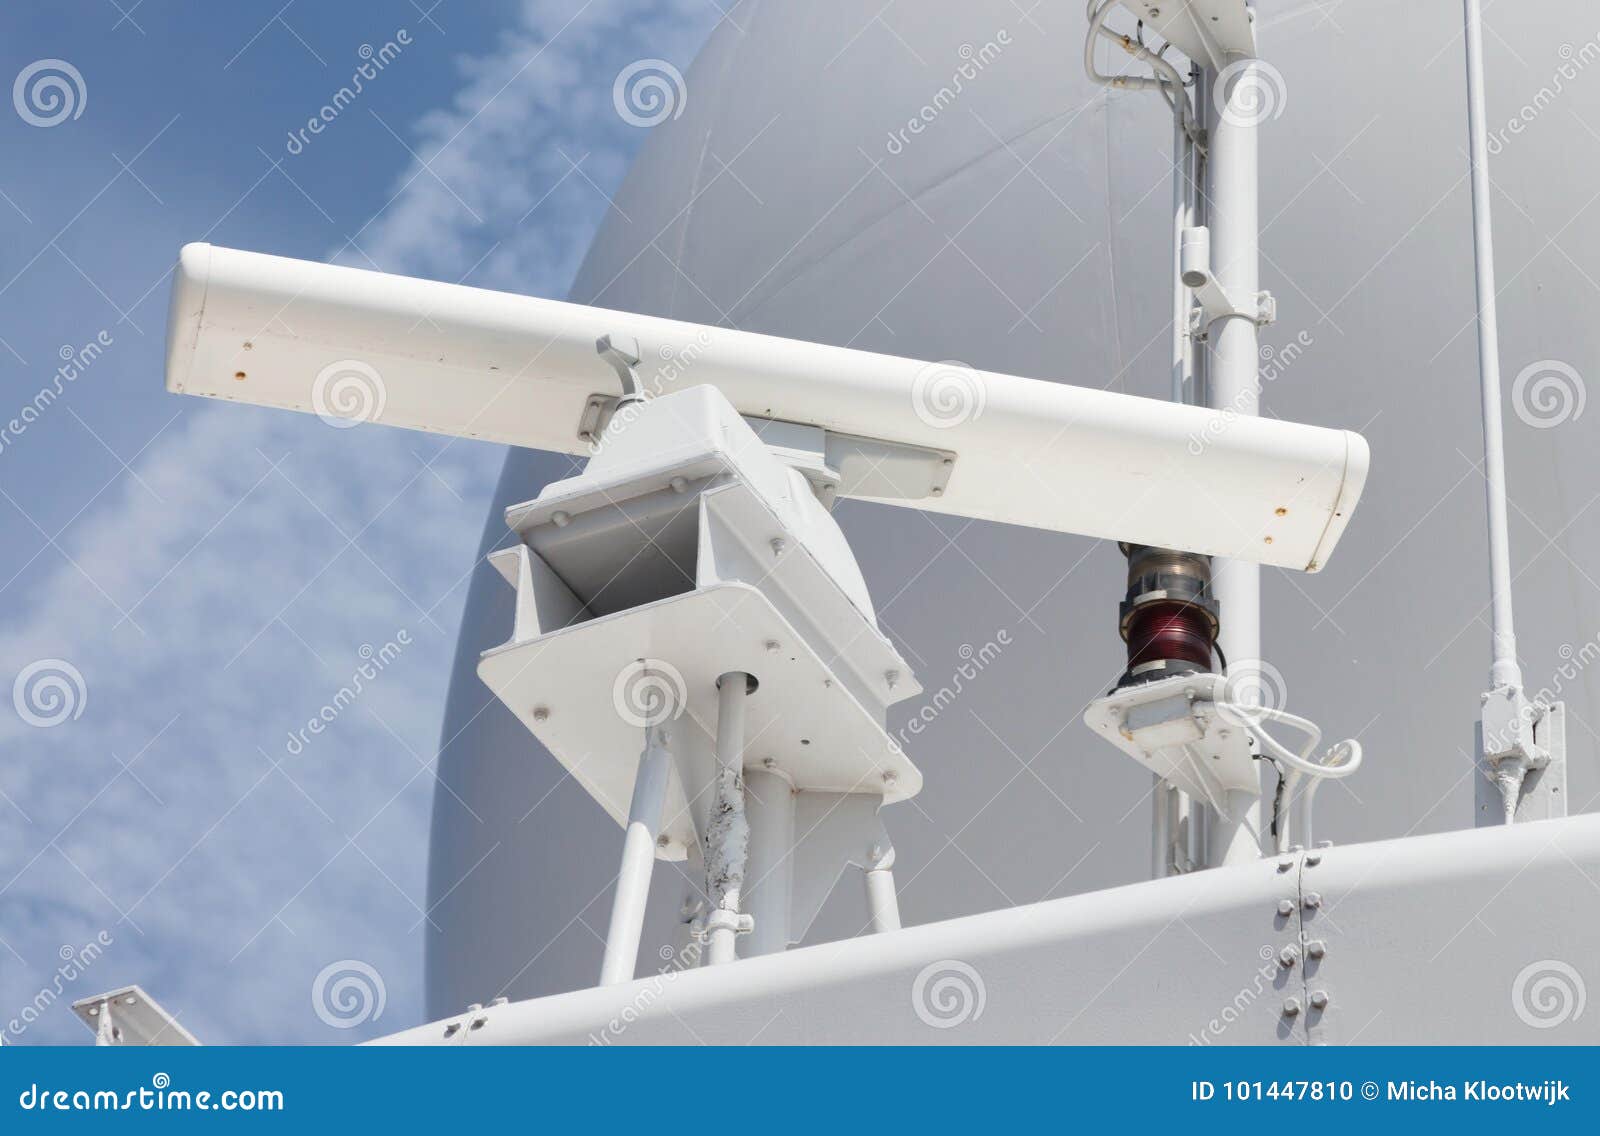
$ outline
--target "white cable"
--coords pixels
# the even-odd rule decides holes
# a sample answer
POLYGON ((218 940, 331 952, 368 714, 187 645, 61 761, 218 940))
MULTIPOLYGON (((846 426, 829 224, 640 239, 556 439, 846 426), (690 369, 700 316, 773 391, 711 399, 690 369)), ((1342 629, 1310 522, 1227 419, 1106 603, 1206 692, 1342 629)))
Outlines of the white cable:
MULTIPOLYGON (((1324 780, 1336 780, 1352 775, 1361 767, 1364 755, 1362 745, 1354 739, 1348 739, 1331 746, 1315 761, 1310 756, 1321 740, 1321 729, 1309 720, 1278 709, 1219 704, 1226 710, 1243 718, 1270 758, 1287 770, 1284 796, 1298 807, 1294 828, 1302 843, 1309 847, 1312 836, 1312 807, 1316 790, 1324 780), (1307 739, 1298 754, 1285 747, 1263 727, 1263 720, 1274 721, 1301 732, 1307 739), (1310 780, 1305 789, 1296 797, 1296 790, 1302 780, 1310 780)), ((1291 830, 1286 818, 1279 818, 1278 851, 1287 850, 1291 830)))

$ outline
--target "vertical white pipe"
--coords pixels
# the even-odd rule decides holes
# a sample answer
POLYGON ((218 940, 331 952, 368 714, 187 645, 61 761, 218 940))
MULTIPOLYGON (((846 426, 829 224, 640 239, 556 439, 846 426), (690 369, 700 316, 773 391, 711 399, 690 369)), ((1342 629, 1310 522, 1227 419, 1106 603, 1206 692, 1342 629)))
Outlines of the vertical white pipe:
POLYGON ((710 922, 708 940, 708 966, 726 963, 736 960, 737 918, 741 908, 741 896, 746 874, 750 831, 747 819, 742 779, 746 702, 750 677, 742 672, 729 672, 718 679, 718 715, 716 731, 717 792, 706 842, 707 895, 719 917, 710 922))
MULTIPOLYGON (((1179 403, 1200 401, 1196 381, 1196 342, 1189 333, 1188 318, 1193 302, 1192 292, 1182 281, 1181 261, 1184 230, 1196 225, 1197 205, 1198 150, 1184 125, 1184 116, 1174 114, 1173 237, 1173 285, 1171 401, 1179 403)), ((1152 877, 1160 879, 1169 874, 1174 857, 1173 841, 1177 835, 1180 815, 1190 812, 1186 798, 1157 777, 1154 792, 1152 828, 1152 877)), ((1200 85, 1197 81, 1195 106, 1198 111, 1200 85)), ((1183 91, 1174 91, 1175 98, 1185 97, 1183 91)))
POLYGON ((1188 809, 1186 837, 1187 841, 1187 850, 1192 871, 1205 866, 1207 862, 1206 857, 1208 818, 1213 811, 1199 798, 1185 797, 1188 809))
POLYGON ((672 759, 663 734, 657 729, 647 728, 645 748, 642 752, 632 796, 599 982, 601 986, 633 980, 657 844, 657 840, 672 759))
POLYGON ((1161 776, 1153 774, 1152 810, 1151 874, 1154 879, 1166 878, 1171 860, 1173 834, 1172 827, 1172 799, 1174 790, 1161 776))
POLYGON ((745 895, 746 911, 753 917, 754 929, 743 941, 745 958, 784 951, 789 946, 795 815, 792 785, 779 773, 750 770, 745 773, 746 813, 750 828, 750 844, 745 895))
MULTIPOLYGON (((1174 114, 1173 167, 1173 303, 1171 401, 1181 403, 1189 401, 1194 367, 1194 342, 1188 333, 1188 314, 1192 304, 1191 290, 1182 283, 1180 262, 1183 231, 1195 224, 1191 179, 1194 148, 1181 116, 1174 114)), ((1176 97, 1187 97, 1180 90, 1176 97)))
POLYGON ((1482 55, 1480 0, 1464 0, 1469 125, 1480 382, 1484 441, 1492 613, 1492 687, 1523 687, 1517 656, 1513 619, 1502 418, 1495 274, 1482 55))
MULTIPOLYGON (((1259 78, 1253 63, 1238 68, 1227 89, 1213 86, 1213 97, 1207 100, 1209 150, 1207 163, 1213 276, 1238 302, 1251 302, 1259 290, 1258 135, 1251 90, 1259 78)), ((1211 404, 1245 417, 1259 414, 1258 327, 1251 318, 1235 317, 1215 321, 1209 328, 1211 404)), ((1219 558, 1213 562, 1213 588, 1220 608, 1221 632, 1219 644, 1231 667, 1254 667, 1261 660, 1260 567, 1253 563, 1219 558)), ((1232 793, 1225 810, 1208 817, 1207 864, 1215 866, 1258 858, 1261 853, 1260 794, 1232 793)))
POLYGON ((901 930, 901 924, 895 883, 892 869, 895 861, 894 849, 890 848, 879 856, 874 849, 876 858, 864 872, 866 884, 872 934, 901 930))

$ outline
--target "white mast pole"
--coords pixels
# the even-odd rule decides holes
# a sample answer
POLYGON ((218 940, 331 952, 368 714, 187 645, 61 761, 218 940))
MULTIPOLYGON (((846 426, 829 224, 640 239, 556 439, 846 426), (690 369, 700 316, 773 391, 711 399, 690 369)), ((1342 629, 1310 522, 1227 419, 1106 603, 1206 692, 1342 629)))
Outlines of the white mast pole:
MULTIPOLYGON (((1207 101, 1208 137, 1207 164, 1212 270, 1217 283, 1230 295, 1252 305, 1259 290, 1258 144, 1257 73, 1253 62, 1247 62, 1225 80, 1214 75, 1211 96, 1207 101)), ((1258 327, 1254 319, 1241 314, 1214 321, 1209 331, 1211 405, 1246 417, 1259 414, 1258 327)), ((1260 570, 1255 563, 1217 558, 1213 565, 1213 590, 1222 616, 1219 643, 1230 667, 1256 667, 1261 659, 1260 570)), ((1261 806, 1259 793, 1231 793, 1226 812, 1210 816, 1207 863, 1213 867, 1260 857, 1261 806)), ((1246 683, 1242 698, 1255 697, 1257 684, 1246 683)))

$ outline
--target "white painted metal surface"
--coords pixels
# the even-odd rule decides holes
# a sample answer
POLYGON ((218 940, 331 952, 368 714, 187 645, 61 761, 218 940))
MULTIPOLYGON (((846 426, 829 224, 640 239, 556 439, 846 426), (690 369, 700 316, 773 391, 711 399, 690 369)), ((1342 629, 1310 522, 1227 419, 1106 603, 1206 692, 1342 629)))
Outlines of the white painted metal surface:
MULTIPOLYGON (((852 41, 864 17, 842 0, 760 7, 719 33, 691 74, 685 114, 653 132, 572 292, 599 306, 908 355, 965 359, 982 369, 1167 397, 1169 127, 1149 94, 1103 97, 1061 55, 1085 30, 1077 5, 1035 8, 1026 22, 1006 0, 928 0, 886 16, 915 56, 877 27, 852 41), (946 83, 962 43, 981 45, 1004 26, 1014 42, 904 154, 884 156, 884 137, 946 83)), ((1266 281, 1279 293, 1279 322, 1263 334, 1261 366, 1271 413, 1361 430, 1380 457, 1361 508, 1328 572, 1314 580, 1265 575, 1263 638, 1279 706, 1361 732, 1375 758, 1354 789, 1324 788, 1317 834, 1346 841, 1460 827, 1473 809, 1462 696, 1482 687, 1477 595, 1453 576, 1483 562, 1482 502, 1471 457, 1482 442, 1474 379, 1469 192, 1458 147, 1418 145, 1417 121, 1464 129, 1459 22, 1438 6, 1345 0, 1332 20, 1318 3, 1261 4, 1257 22, 1270 63, 1260 166, 1266 281)), ((930 777, 915 806, 885 810, 900 856, 900 906, 909 925, 953 918, 1024 898, 1092 891, 1144 876, 1149 848, 1148 776, 1063 720, 1115 679, 1118 645, 1110 609, 1121 589, 1122 558, 1086 539, 941 520, 844 501, 838 508, 886 622, 934 692, 1002 627, 1011 641, 943 713, 928 694, 890 718, 930 777), (1023 774, 984 724, 1031 761, 1023 774)), ((1485 44, 1501 260, 1520 269, 1500 278, 1508 467, 1530 485, 1513 520, 1548 535, 1518 542, 1518 640, 1531 691, 1545 685, 1590 723, 1600 692, 1590 644, 1600 613, 1582 572, 1600 551, 1600 510, 1587 509, 1600 420, 1594 409, 1532 424, 1509 379, 1536 360, 1561 360, 1590 382, 1600 370, 1600 331, 1581 266, 1600 260, 1600 221, 1590 177, 1550 178, 1551 169, 1590 170, 1597 157, 1570 120, 1600 116, 1600 86, 1590 66, 1529 124, 1517 118, 1523 101, 1551 82, 1562 43, 1589 59, 1583 3, 1495 6, 1485 44)), ((485 692, 469 664, 503 636, 511 598, 488 571, 472 590, 441 762, 430 887, 429 1004, 437 1018, 502 991, 520 999, 593 982, 593 937, 560 930, 609 885, 617 831, 549 759, 493 760, 530 743, 522 726, 485 692), (531 878, 527 864, 587 849, 577 870, 560 881, 531 878), (518 821, 540 799, 539 826, 518 821), (530 941, 550 946, 526 968, 530 941)), ((1150 1021, 1182 993, 1169 977, 1212 957, 1181 922, 1170 929, 1184 950, 1157 954, 1108 992, 1122 1018, 1150 1021)), ((485 548, 505 538, 499 510, 571 471, 566 459, 518 451, 509 458, 485 548)), ((684 878, 660 865, 645 956, 676 934, 684 878)), ((822 937, 857 933, 867 914, 836 909, 860 889, 848 876, 818 923, 822 937)), ((1593 798, 1594 754, 1575 746, 1570 778, 1576 807, 1593 798)), ((1521 1027, 1498 990, 1471 1040, 1521 1027)))
POLYGON ((172 1015, 137 985, 131 985, 72 1002, 72 1011, 95 1035, 97 1046, 196 1046, 201 1043, 172 1015))
POLYGON ((1219 673, 1176 676, 1120 689, 1091 703, 1084 716, 1086 724, 1103 738, 1183 792, 1219 810, 1228 809, 1230 794, 1257 794, 1259 781, 1257 765, 1250 743, 1248 719, 1226 708, 1227 682, 1219 673))
POLYGON ((1220 70, 1232 62, 1255 55, 1256 43, 1253 11, 1244 0, 1120 0, 1158 39, 1172 42, 1177 49, 1202 66, 1220 70))
POLYGON ((641 344, 641 382, 653 394, 700 384, 714 385, 745 415, 823 427, 832 432, 957 452, 948 486, 940 496, 915 502, 918 509, 1217 554, 1313 572, 1325 563, 1346 527, 1365 482, 1370 454, 1357 434, 1277 421, 1256 421, 1090 389, 632 314, 200 245, 185 247, 174 279, 167 384, 173 391, 309 412, 357 414, 365 420, 564 453, 588 452, 578 430, 591 395, 618 396, 619 379, 594 347, 600 336, 624 334, 641 344), (335 403, 337 382, 351 378, 362 392, 355 409, 335 403))
POLYGON ((1592 945, 1600 934, 1600 907, 1569 898, 1589 893, 1600 862, 1600 817, 1581 818, 1323 849, 809 948, 710 970, 663 973, 610 989, 581 991, 490 1008, 483 1028, 447 1034, 447 1020, 385 1038, 401 1044, 625 1043, 796 1044, 1044 1042, 1205 1044, 1410 1043, 1489 1038, 1508 1043, 1600 1043, 1600 1015, 1583 1012, 1584 992, 1600 980, 1592 945), (1542 931, 1537 945, 1518 932, 1535 920, 1542 931))

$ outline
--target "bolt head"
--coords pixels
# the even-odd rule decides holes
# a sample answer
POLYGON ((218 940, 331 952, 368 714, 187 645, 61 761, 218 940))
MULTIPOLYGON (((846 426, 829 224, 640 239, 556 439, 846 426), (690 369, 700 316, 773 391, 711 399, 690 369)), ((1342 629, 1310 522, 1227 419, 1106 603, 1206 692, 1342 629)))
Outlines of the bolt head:
POLYGON ((1313 940, 1307 944, 1307 954, 1314 959, 1322 959, 1326 953, 1326 945, 1324 941, 1320 940, 1313 940))
POLYGON ((1282 1007, 1282 1011, 1285 1016, 1293 1017, 1299 1014, 1302 1008, 1300 1000, 1296 997, 1291 997, 1284 1000, 1282 1007))
POLYGON ((1322 862, 1322 857, 1320 853, 1313 852, 1307 854, 1305 861, 1307 865, 1313 867, 1318 865, 1322 862))
POLYGON ((770 545, 774 555, 781 555, 787 546, 786 541, 781 537, 771 538, 770 545))
POLYGON ((1315 892, 1306 893, 1304 900, 1304 906, 1308 909, 1315 909, 1320 907, 1322 902, 1320 894, 1315 892))
POLYGON ((1320 1010, 1326 1008, 1330 1001, 1329 996, 1325 991, 1314 991, 1309 995, 1309 1000, 1312 1007, 1320 1010))
POLYGON ((532 715, 534 720, 538 722, 543 722, 549 719, 550 713, 547 707, 539 706, 534 709, 532 715))
POLYGON ((778 653, 781 649, 781 644, 775 640, 767 640, 764 644, 765 650, 769 653, 778 653))
POLYGON ((564 511, 557 511, 552 516, 552 521, 558 528, 566 526, 571 520, 570 515, 564 511))
POLYGON ((1277 959, 1280 965, 1284 968, 1292 968, 1298 958, 1298 951, 1292 946, 1286 946, 1278 952, 1277 959))
POLYGON ((1284 899, 1279 901, 1277 908, 1278 914, 1284 916, 1288 916, 1293 913, 1295 906, 1292 900, 1284 899))
POLYGON ((667 848, 671 842, 670 836, 663 834, 657 837, 656 845, 661 848, 667 848))

